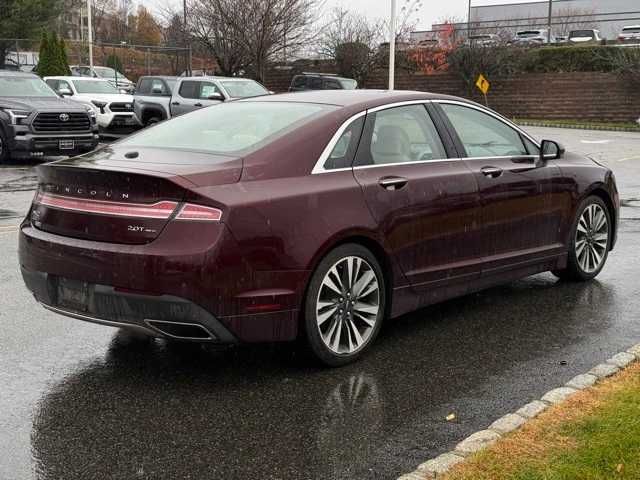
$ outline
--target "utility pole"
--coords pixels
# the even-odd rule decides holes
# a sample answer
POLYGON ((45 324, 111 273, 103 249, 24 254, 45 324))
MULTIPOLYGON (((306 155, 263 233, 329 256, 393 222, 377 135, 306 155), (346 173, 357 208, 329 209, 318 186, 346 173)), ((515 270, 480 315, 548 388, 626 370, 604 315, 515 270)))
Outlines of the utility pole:
POLYGON ((87 21, 88 29, 88 33, 89 55, 89 64, 93 74, 93 46, 92 44, 93 40, 92 25, 92 21, 91 0, 87 0, 87 13, 88 17, 87 21))
POLYGON ((389 46, 390 50, 389 57, 389 82, 388 89, 393 92, 395 85, 394 86, 395 74, 395 54, 396 32, 396 0, 391 0, 391 7, 390 30, 390 39, 389 46))
POLYGON ((183 0, 183 41, 185 49, 185 53, 187 57, 187 67, 186 65, 187 76, 191 76, 191 49, 187 37, 187 1, 183 0))
POLYGON ((467 41, 470 42, 471 32, 471 0, 469 0, 468 3, 468 7, 467 26, 467 41))
POLYGON ((548 44, 552 43, 551 42, 551 38, 552 20, 552 0, 549 0, 548 9, 548 32, 547 36, 548 44))

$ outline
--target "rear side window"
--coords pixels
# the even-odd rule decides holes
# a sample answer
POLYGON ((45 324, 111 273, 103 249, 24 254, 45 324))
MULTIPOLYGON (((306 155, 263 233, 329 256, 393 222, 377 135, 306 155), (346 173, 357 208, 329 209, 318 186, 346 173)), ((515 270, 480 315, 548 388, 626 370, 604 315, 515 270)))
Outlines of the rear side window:
POLYGON ((331 79, 329 79, 324 81, 324 89, 342 89, 342 86, 339 81, 331 79))
MULTIPOLYGON (((228 102, 209 108, 199 110, 160 124, 129 137, 119 143, 126 146, 195 151, 221 154, 240 155, 253 151, 269 143, 275 139, 323 114, 333 111, 338 107, 316 104, 273 102, 228 102)), ((194 161, 188 156, 175 155, 175 163, 194 161)))
POLYGON ((313 77, 309 79, 309 88, 314 89, 322 89, 322 79, 317 77, 313 77))
POLYGON ((332 151, 323 166, 327 170, 350 167, 353 161, 354 156, 357 149, 364 124, 365 117, 362 116, 351 123, 339 138, 332 151))
POLYGON ((293 87, 296 88, 302 88, 306 86, 306 82, 307 78, 303 76, 296 76, 294 79, 293 83, 293 87))
POLYGON ((179 91, 179 95, 184 98, 193 99, 199 99, 199 92, 200 82, 194 81, 183 81, 180 85, 179 91))
POLYGON ((453 126, 466 151, 468 157, 484 157, 507 156, 527 155, 528 153, 518 132, 510 126, 495 117, 476 109, 454 104, 441 104, 442 108, 453 126))

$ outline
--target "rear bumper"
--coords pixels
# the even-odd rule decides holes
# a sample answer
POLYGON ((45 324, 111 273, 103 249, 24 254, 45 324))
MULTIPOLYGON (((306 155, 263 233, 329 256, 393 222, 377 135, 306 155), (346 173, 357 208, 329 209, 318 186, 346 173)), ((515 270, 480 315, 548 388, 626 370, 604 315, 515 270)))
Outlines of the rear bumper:
POLYGON ((90 322, 109 326, 134 329, 152 336, 185 340, 208 341, 229 344, 237 342, 236 338, 211 314, 199 306, 185 299, 168 295, 153 296, 134 293, 120 292, 110 286, 75 281, 75 284, 84 288, 87 301, 81 306, 60 296, 60 284, 69 280, 42 272, 34 271, 21 267, 22 276, 27 287, 44 307, 59 314, 90 322), (180 336, 164 331, 161 326, 167 324, 202 327, 203 334, 199 339, 197 335, 180 336))
POLYGON ((204 225, 169 223, 159 237, 150 243, 137 245, 107 243, 67 237, 36 229, 26 220, 21 227, 19 238, 19 257, 25 283, 40 303, 65 315, 96 323, 135 328, 146 331, 153 330, 157 336, 162 336, 148 320, 202 325, 215 336, 214 340, 222 343, 243 342, 268 342, 293 340, 297 337, 300 293, 295 287, 304 285, 302 280, 309 274, 305 271, 277 272, 255 272, 249 267, 234 238, 222 223, 212 224, 204 231, 204 225), (85 299, 76 308, 58 298, 58 284, 67 281, 87 284, 85 299), (277 305, 272 309, 264 309, 265 305, 277 305))

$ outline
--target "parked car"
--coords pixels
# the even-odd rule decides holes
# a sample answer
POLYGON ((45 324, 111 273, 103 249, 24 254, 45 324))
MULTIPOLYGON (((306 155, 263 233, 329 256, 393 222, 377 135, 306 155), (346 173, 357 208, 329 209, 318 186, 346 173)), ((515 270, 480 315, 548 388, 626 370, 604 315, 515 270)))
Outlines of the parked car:
POLYGON ((93 150, 98 144, 98 129, 95 112, 89 107, 61 98, 41 79, 32 73, 4 71, 0 70, 0 164, 11 158, 24 157, 41 157, 45 155, 73 155, 93 150))
POLYGON ((536 29, 534 30, 526 30, 517 32, 514 38, 510 43, 515 45, 526 46, 531 46, 543 44, 554 43, 557 41, 552 32, 550 38, 548 29, 536 29))
POLYGON ((333 74, 319 73, 304 73, 293 77, 289 90, 291 92, 311 90, 338 90, 342 89, 346 90, 355 89, 358 87, 357 81, 352 79, 337 76, 333 74))
POLYGON ((495 34, 477 34, 475 35, 470 35, 465 44, 472 47, 488 47, 495 46, 500 44, 500 37, 495 34))
POLYGON ((574 30, 570 31, 568 38, 568 42, 571 44, 580 45, 596 45, 601 43, 602 39, 600 36, 599 30, 591 29, 583 29, 581 30, 574 30))
POLYGON ((119 93, 108 80, 101 79, 78 77, 57 76, 57 77, 44 77, 45 82, 60 95, 82 104, 86 105, 95 110, 98 124, 101 133, 108 134, 130 133, 141 126, 134 113, 133 105, 134 99, 132 95, 119 93))
POLYGON ((569 153, 553 140, 538 141, 502 116, 478 104, 455 97, 417 92, 359 90, 294 93, 235 101, 191 113, 144 130, 91 154, 40 166, 37 192, 19 235, 19 261, 25 283, 38 302, 54 312, 87 321, 131 329, 167 339, 231 344, 305 339, 314 354, 328 365, 341 365, 359 358, 374 341, 383 321, 438 301, 548 270, 563 278, 585 281, 597 277, 616 242, 620 200, 612 171, 585 156, 569 153))
POLYGON ((110 67, 98 66, 94 66, 93 69, 89 66, 78 66, 74 65, 69 67, 73 76, 77 76, 106 79, 121 93, 133 94, 135 88, 135 84, 121 73, 110 67))
POLYGON ((627 43, 640 44, 640 25, 632 25, 623 27, 621 32, 618 36, 618 41, 621 43, 627 43))
POLYGON ((266 95, 272 93, 259 83, 250 79, 231 77, 154 77, 146 76, 140 78, 136 92, 134 106, 136 115, 142 124, 146 126, 195 110, 230 100, 266 95))

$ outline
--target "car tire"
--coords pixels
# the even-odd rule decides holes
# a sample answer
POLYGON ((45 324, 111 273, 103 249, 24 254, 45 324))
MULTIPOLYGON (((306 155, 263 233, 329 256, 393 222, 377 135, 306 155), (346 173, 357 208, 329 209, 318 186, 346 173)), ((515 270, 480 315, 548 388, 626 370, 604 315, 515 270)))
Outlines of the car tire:
POLYGON ((385 315, 386 299, 385 278, 381 267, 375 256, 366 248, 358 244, 345 244, 336 248, 326 255, 316 268, 311 278, 307 291, 304 308, 304 331, 308 347, 316 359, 328 366, 336 367, 350 363, 361 357, 375 339, 379 331, 385 315))
POLYGON ((163 120, 159 117, 155 116, 153 116, 146 121, 145 127, 149 127, 153 125, 161 122, 163 120))
POLYGON ((572 225, 567 264, 565 269, 553 271, 552 273, 561 279, 575 281, 587 281, 593 279, 600 273, 606 262, 611 242, 612 228, 610 212, 603 200, 597 196, 589 196, 581 202, 576 211, 576 217, 572 225))
POLYGON ((0 165, 6 163, 11 157, 10 151, 8 145, 4 132, 0 128, 0 165))

